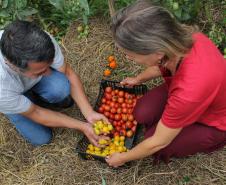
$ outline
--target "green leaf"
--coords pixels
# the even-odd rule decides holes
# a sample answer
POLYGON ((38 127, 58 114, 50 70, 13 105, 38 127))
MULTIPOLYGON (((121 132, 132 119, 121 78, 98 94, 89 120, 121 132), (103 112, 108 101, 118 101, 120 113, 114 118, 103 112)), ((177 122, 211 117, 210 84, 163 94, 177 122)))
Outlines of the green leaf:
POLYGON ((200 0, 195 0, 194 5, 195 14, 196 13, 198 13, 200 9, 200 4, 201 6, 200 0))
POLYGON ((63 11, 64 6, 65 2, 64 0, 49 0, 50 4, 51 4, 56 8, 62 11, 63 11))
POLYGON ((90 14, 89 5, 87 0, 79 0, 79 1, 81 8, 83 8, 85 11, 86 15, 89 15, 90 14))
MULTIPOLYGON (((226 26, 226 17, 224 17, 223 21, 223 25, 224 23, 226 26)), ((225 10, 225 14, 226 16, 226 12, 225 10)))
POLYGON ((18 13, 20 17, 25 17, 30 16, 34 14, 38 13, 38 10, 37 10, 33 8, 27 8, 27 9, 20 11, 18 12, 20 13, 18 13))
POLYGON ((103 176, 101 176, 102 180, 102 185, 107 185, 105 180, 103 176))
POLYGON ((192 17, 186 12, 182 12, 182 16, 181 17, 183 21, 186 21, 190 19, 192 17))
POLYGON ((190 178, 188 176, 184 176, 183 178, 183 182, 187 182, 186 183, 190 181, 190 178))
POLYGON ((5 10, 1 10, 0 15, 0 17, 5 17, 5 18, 10 16, 10 13, 9 12, 5 10))
POLYGON ((88 23, 88 19, 87 15, 82 14, 84 15, 82 15, 83 21, 83 22, 86 26, 88 23))
POLYGON ((175 16, 179 19, 181 19, 182 11, 182 9, 177 9, 179 10, 174 11, 175 16))
POLYGON ((3 0, 2 3, 2 8, 4 8, 2 9, 7 8, 8 4, 8 0, 3 0))
POLYGON ((16 0, 15 3, 16 9, 20 10, 21 9, 25 8, 27 5, 27 0, 16 0))

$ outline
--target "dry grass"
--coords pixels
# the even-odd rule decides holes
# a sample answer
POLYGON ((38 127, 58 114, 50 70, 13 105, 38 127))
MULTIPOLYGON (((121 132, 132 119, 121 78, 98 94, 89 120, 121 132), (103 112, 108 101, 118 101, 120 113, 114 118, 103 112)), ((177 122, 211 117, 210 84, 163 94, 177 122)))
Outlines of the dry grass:
MULTIPOLYGON (((81 138, 81 134, 75 131, 67 129, 54 129, 55 136, 51 144, 36 148, 25 142, 19 135, 4 116, 1 116, 0 133, 0 184, 3 185, 67 185, 97 185, 102 184, 103 178, 107 185, 159 185, 176 184, 180 185, 184 184, 195 185, 226 185, 226 149, 216 152, 211 155, 204 155, 200 154, 195 156, 183 159, 174 159, 169 165, 161 164, 158 166, 152 166, 152 158, 148 158, 140 161, 133 162, 130 167, 115 169, 110 168, 105 164, 95 161, 85 161, 79 158, 74 151, 77 141, 81 138)), ((65 55, 68 61, 80 75, 85 87, 86 92, 92 104, 94 104, 99 88, 99 82, 102 78, 103 70, 106 64, 106 57, 110 54, 114 54, 117 58, 119 63, 119 67, 110 79, 119 80, 123 78, 127 75, 133 75, 138 73, 142 68, 126 61, 121 54, 116 51, 113 44, 108 24, 103 20, 94 19, 91 23, 90 34, 87 39, 81 40, 77 40, 75 30, 77 25, 72 25, 70 30, 63 41, 63 46, 65 50, 65 55)), ((75 107, 64 112, 76 118, 83 119, 78 109, 75 107)), ((160 83, 161 79, 156 80, 148 85, 153 86, 160 83)))

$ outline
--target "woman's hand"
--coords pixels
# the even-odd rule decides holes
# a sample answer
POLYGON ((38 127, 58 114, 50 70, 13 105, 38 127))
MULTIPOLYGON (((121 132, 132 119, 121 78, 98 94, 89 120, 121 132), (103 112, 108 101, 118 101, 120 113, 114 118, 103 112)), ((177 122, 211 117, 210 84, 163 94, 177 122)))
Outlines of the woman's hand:
POLYGON ((125 153, 113 153, 113 154, 106 158, 106 162, 110 165, 108 166, 116 167, 114 168, 121 166, 125 164, 126 162, 123 157, 125 153))
POLYGON ((116 153, 112 154, 109 158, 106 159, 106 161, 110 166, 117 167, 122 165, 127 162, 143 158, 151 155, 155 153, 169 145, 173 140, 180 132, 183 128, 179 128, 173 129, 175 128, 169 128, 163 124, 161 119, 157 125, 154 135, 148 138, 141 142, 133 148, 130 150, 124 153, 116 153))
POLYGON ((128 87, 132 87, 136 85, 140 85, 142 83, 135 77, 130 77, 126 78, 120 82, 120 84, 128 87))

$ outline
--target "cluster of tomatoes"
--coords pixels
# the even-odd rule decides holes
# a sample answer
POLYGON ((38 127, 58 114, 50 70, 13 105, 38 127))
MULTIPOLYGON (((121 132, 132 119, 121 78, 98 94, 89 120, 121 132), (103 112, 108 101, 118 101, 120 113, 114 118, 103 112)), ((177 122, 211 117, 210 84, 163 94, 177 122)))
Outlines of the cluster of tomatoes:
POLYGON ((117 68, 117 64, 116 60, 114 56, 109 56, 108 59, 108 65, 106 65, 110 68, 104 70, 104 76, 106 76, 106 77, 111 75, 112 72, 110 71, 112 70, 116 68, 117 68))
POLYGON ((113 130, 113 126, 112 125, 105 122, 101 120, 97 121, 96 124, 95 122, 93 126, 94 132, 98 135, 106 135, 111 134, 109 133, 113 130))
POLYGON ((97 121, 93 124, 93 126, 94 132, 98 135, 104 135, 109 137, 109 139, 105 139, 101 138, 98 142, 99 146, 94 146, 93 144, 89 144, 86 149, 86 153, 94 155, 96 155, 104 157, 108 156, 116 152, 126 152, 127 150, 126 146, 125 145, 125 136, 119 136, 117 135, 112 138, 111 136, 111 132, 112 132, 114 128, 113 128, 112 124, 106 123, 105 121, 101 120, 97 121))
POLYGON ((98 111, 106 116, 112 124, 114 128, 111 132, 114 136, 121 136, 132 137, 136 130, 137 125, 137 121, 135 120, 133 115, 132 112, 137 100, 141 96, 137 96, 133 94, 131 94, 122 90, 114 89, 111 87, 106 87, 104 91, 104 95, 101 100, 101 104, 99 107, 98 111))
POLYGON ((100 139, 98 143, 99 143, 100 147, 95 146, 91 144, 88 145, 86 151, 86 153, 94 155, 99 155, 97 156, 105 157, 110 155, 116 152, 120 152, 120 153, 128 151, 128 150, 125 146, 125 136, 116 136, 110 140, 100 139))

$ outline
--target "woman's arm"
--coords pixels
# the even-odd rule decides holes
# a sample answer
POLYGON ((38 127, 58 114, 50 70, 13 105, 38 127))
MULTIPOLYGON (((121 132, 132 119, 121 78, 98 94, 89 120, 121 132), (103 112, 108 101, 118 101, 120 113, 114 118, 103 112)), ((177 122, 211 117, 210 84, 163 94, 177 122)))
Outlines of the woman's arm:
POLYGON ((161 76, 161 72, 158 66, 152 66, 147 68, 135 78, 139 79, 137 80, 142 83, 157 77, 160 77, 161 76))
POLYGON ((138 85, 154 78, 161 76, 161 72, 158 66, 152 66, 145 69, 145 70, 135 77, 129 77, 123 80, 121 83, 123 85, 131 87, 135 85, 138 85))
POLYGON ((161 120, 157 123, 157 127, 153 136, 145 140, 129 151, 125 153, 116 153, 112 155, 107 159, 106 160, 110 166, 116 167, 120 166, 129 161, 140 159, 141 159, 150 155, 151 155, 170 144, 173 140, 180 132, 182 128, 175 129, 169 128, 164 125, 161 120))

